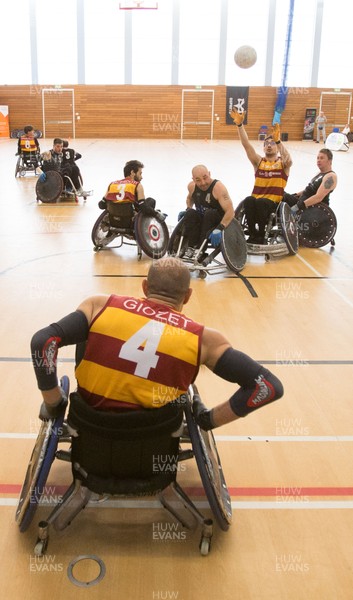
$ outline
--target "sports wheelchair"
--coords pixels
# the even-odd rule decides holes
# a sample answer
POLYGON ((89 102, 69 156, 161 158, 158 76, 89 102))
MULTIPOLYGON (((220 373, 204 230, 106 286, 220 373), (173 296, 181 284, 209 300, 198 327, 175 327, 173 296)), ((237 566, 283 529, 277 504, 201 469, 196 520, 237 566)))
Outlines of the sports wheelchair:
POLYGON ((143 212, 136 212, 132 203, 128 202, 115 203, 111 202, 107 202, 107 207, 98 218, 93 227, 91 237, 94 247, 94 251, 99 251, 105 248, 117 239, 117 244, 109 248, 120 248, 123 244, 137 246, 138 260, 142 259, 142 251, 150 258, 160 259, 166 253, 169 241, 169 232, 163 216, 163 220, 159 220, 162 216, 160 212, 155 210, 155 215, 151 216, 143 214, 143 212))
POLYGON ((73 200, 78 203, 78 197, 83 197, 85 203, 88 196, 92 195, 92 191, 81 193, 75 187, 71 178, 67 175, 62 175, 57 171, 52 170, 46 172, 46 180, 42 182, 39 178, 36 183, 36 195, 37 201, 40 201, 44 203, 54 203, 63 200, 73 200))
MULTIPOLYGON (((289 205, 284 202, 280 202, 277 207, 276 211, 270 214, 265 232, 265 244, 246 243, 248 255, 263 255, 267 261, 289 255, 294 255, 297 253, 299 244, 297 227, 295 219, 291 212, 289 205)), ((235 216, 240 223, 245 235, 249 235, 245 211, 245 203, 243 200, 237 207, 235 211, 235 216)))
POLYGON ((335 247, 335 242, 334 237, 337 230, 337 222, 335 214, 331 208, 326 203, 322 202, 311 206, 302 211, 298 212, 297 223, 299 242, 300 246, 312 248, 321 248, 329 243, 335 247))
POLYGON ((24 177, 27 173, 31 173, 37 176, 37 168, 40 168, 42 163, 40 153, 32 152, 24 153, 26 152, 21 152, 17 159, 15 170, 15 177, 19 176, 20 177, 24 177))
POLYGON ((208 274, 223 273, 227 268, 236 273, 240 272, 244 268, 247 258, 247 249, 244 234, 236 218, 221 232, 221 243, 212 249, 209 239, 205 239, 192 258, 185 258, 185 252, 188 246, 188 240, 185 234, 185 222, 183 212, 181 217, 171 235, 168 247, 168 253, 173 256, 180 258, 187 263, 188 267, 191 272, 197 272, 200 279, 205 279, 208 274), (224 262, 222 262, 216 258, 221 252, 224 262), (207 250, 210 250, 210 254, 205 256, 207 250))
MULTIPOLYGON (((201 527, 200 555, 207 555, 210 550, 213 531, 213 521, 201 513, 176 480, 182 461, 195 458, 199 472, 211 510, 220 528, 224 531, 228 531, 232 517, 232 508, 213 434, 200 429, 193 418, 192 405, 198 393, 194 385, 178 400, 156 409, 117 413, 98 411, 89 406, 75 393, 71 394, 67 419, 63 415, 48 421, 43 421, 27 470, 16 512, 16 520, 21 532, 25 532, 31 524, 41 498, 45 496, 45 484, 52 464, 55 459, 71 463, 73 481, 64 495, 44 521, 39 522, 38 536, 34 549, 35 555, 42 556, 47 549, 50 525, 61 532, 90 501, 105 500, 112 497, 132 497, 155 495, 163 507, 187 529, 195 529, 198 523, 201 527), (59 443, 70 443, 68 450, 57 449, 59 443), (171 503, 167 498, 167 493, 174 495, 171 503)), ((69 394, 69 379, 65 375, 61 380, 61 387, 69 394)))

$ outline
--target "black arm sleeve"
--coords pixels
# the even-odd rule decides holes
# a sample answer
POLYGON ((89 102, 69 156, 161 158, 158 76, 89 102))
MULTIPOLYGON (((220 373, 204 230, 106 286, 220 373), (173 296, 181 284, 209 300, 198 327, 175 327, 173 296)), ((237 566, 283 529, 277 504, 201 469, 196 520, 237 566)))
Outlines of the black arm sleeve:
POLYGON ((88 339, 89 326, 87 319, 83 312, 79 311, 75 311, 59 321, 48 326, 38 331, 33 337, 31 341, 31 348, 32 360, 39 389, 43 391, 52 389, 58 384, 56 364, 57 366, 57 354, 60 347, 66 346, 72 344, 77 344, 88 339))
POLYGON ((284 394, 282 384, 278 378, 258 363, 242 352, 229 348, 219 359, 214 369, 214 373, 228 381, 237 383, 241 386, 229 400, 231 408, 237 416, 242 417, 262 406, 280 398, 284 394))

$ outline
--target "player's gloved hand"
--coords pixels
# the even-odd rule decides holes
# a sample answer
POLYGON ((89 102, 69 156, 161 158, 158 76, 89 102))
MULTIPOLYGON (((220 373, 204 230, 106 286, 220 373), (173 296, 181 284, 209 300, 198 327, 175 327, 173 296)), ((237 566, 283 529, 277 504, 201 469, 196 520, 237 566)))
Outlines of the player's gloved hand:
POLYGON ((246 112, 240 113, 233 108, 230 114, 230 115, 233 120, 234 124, 235 124, 239 127, 241 127, 245 118, 246 112))
POLYGON ((281 136, 280 127, 279 123, 276 123, 273 128, 272 133, 272 137, 274 141, 278 144, 281 142, 281 136))
POLYGON ((103 210, 107 208, 107 200, 106 202, 105 198, 102 198, 98 203, 99 208, 103 210))
POLYGON ((219 246, 221 242, 222 238, 222 229, 221 229, 218 227, 212 231, 209 237, 209 240, 211 244, 211 246, 215 248, 219 246))
POLYGON ((62 388, 60 388, 61 398, 58 404, 54 406, 48 404, 43 401, 40 408, 39 417, 42 420, 47 420, 54 419, 58 417, 65 412, 68 401, 67 397, 62 388))
POLYGON ((41 173, 39 177, 39 181, 43 183, 44 182, 47 180, 47 175, 45 173, 41 173))
POLYGON ((206 431, 213 429, 214 425, 212 421, 211 415, 211 411, 207 409, 203 403, 198 395, 194 395, 192 407, 193 414, 196 422, 200 428, 206 431))
POLYGON ((147 203, 146 202, 147 199, 142 199, 144 200, 140 200, 137 205, 138 206, 138 210, 140 213, 140 211, 146 216, 154 216, 155 212, 154 208, 153 208, 147 203))

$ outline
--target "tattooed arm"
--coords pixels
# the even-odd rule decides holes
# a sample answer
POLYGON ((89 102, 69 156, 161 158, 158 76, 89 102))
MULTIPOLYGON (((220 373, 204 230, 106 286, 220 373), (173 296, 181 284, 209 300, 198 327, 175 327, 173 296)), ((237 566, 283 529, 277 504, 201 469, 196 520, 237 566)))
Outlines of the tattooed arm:
POLYGON ((220 223, 225 227, 227 227, 234 217, 234 207, 232 201, 226 188, 219 180, 214 187, 213 192, 214 197, 219 203, 225 214, 224 215, 220 223))
POLYGON ((324 176, 320 186, 317 191, 316 194, 306 199, 304 203, 307 209, 310 206, 320 203, 328 194, 334 190, 337 184, 337 176, 335 172, 330 172, 324 176))

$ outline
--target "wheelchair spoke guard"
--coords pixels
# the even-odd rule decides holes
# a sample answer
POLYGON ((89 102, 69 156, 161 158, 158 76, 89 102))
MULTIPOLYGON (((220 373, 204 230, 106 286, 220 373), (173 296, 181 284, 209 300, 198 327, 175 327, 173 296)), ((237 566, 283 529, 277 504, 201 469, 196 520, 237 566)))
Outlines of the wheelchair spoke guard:
POLYGON ((239 272, 244 268, 247 258, 247 249, 246 242, 241 225, 235 217, 224 231, 223 229, 221 244, 222 254, 227 265, 232 272, 239 272))
POLYGON ((37 199, 41 200, 44 203, 51 203, 56 201, 60 196, 63 190, 63 181, 61 175, 56 171, 48 171, 46 174, 46 180, 42 183, 38 178, 36 185, 36 191, 37 199))
MULTIPOLYGON (((31 523, 44 490, 45 485, 57 448, 58 442, 63 430, 64 412, 60 417, 47 421, 43 421, 32 453, 20 495, 15 518, 18 523, 21 532, 25 532, 31 523)), ((61 386, 68 397, 69 391, 69 379, 65 375, 61 380, 61 386)))
POLYGON ((218 453, 213 435, 211 431, 205 432, 195 423, 191 408, 191 404, 188 401, 185 406, 185 413, 189 436, 192 444, 194 454, 200 475, 210 507, 219 526, 224 531, 228 530, 232 520, 232 510, 230 497, 224 477, 220 459, 218 453))
POLYGON ((104 247, 114 240, 117 234, 110 231, 110 227, 109 214, 107 210, 104 211, 98 218, 94 225, 92 230, 91 237, 95 249, 99 249, 104 247))
POLYGON ((299 242, 301 246, 315 248, 319 248, 329 243, 335 236, 337 228, 337 222, 335 214, 327 204, 322 202, 306 209, 301 213, 298 225, 299 242))
POLYGON ((169 233, 165 221, 160 222, 156 217, 145 215, 140 211, 135 218, 134 225, 136 240, 138 244, 146 255, 150 258, 158 259, 163 257, 167 250, 169 242, 169 233))

